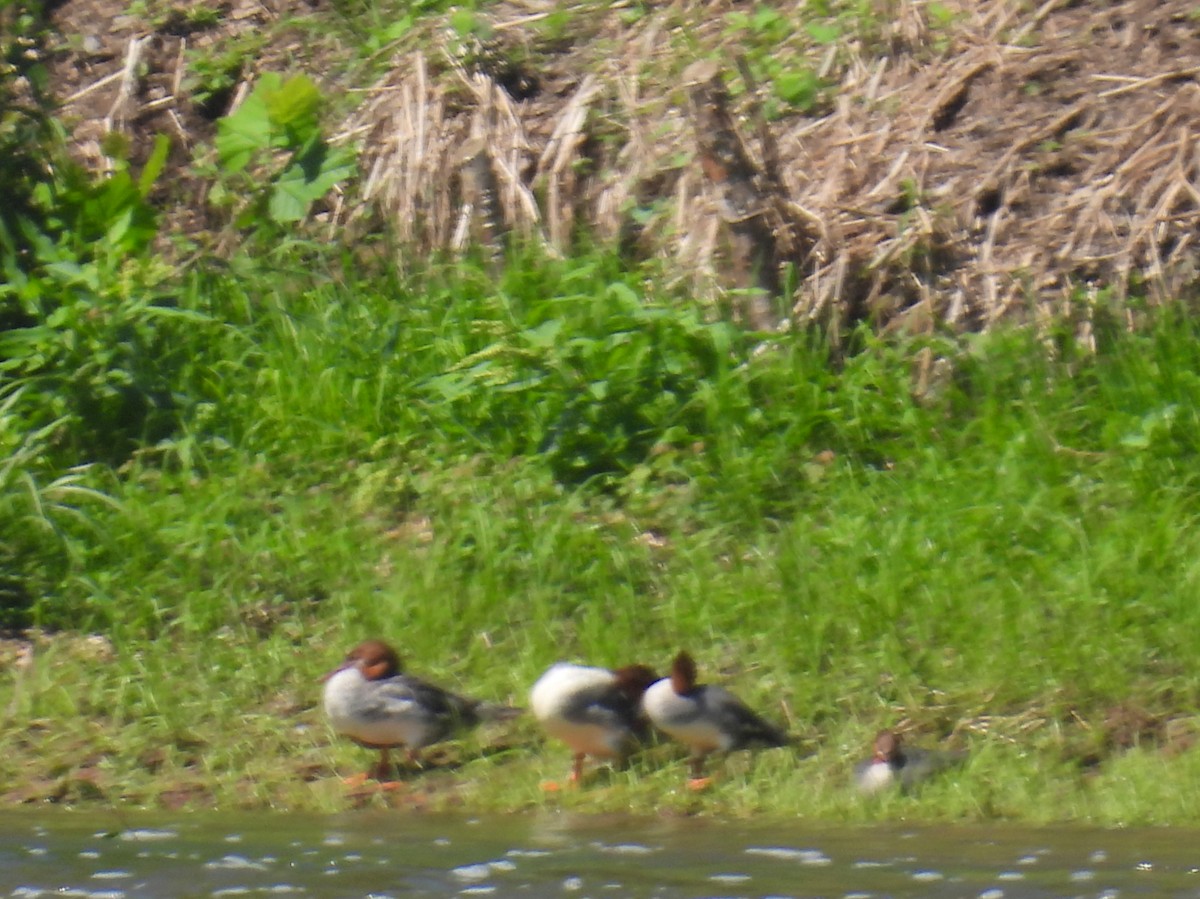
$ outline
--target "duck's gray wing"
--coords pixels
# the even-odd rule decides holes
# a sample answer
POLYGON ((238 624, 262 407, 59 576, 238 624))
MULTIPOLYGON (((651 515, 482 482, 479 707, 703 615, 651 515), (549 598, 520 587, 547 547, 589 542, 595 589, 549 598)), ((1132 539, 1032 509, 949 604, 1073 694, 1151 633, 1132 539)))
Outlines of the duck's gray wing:
POLYGON ((639 702, 630 698, 626 693, 607 684, 597 684, 575 691, 562 709, 562 716, 573 723, 598 726, 607 730, 622 731, 640 739, 648 730, 647 723, 642 719, 639 702))
POLYGON ((756 745, 771 747, 787 746, 790 741, 785 732, 750 709, 740 700, 724 688, 709 685, 698 688, 701 692, 701 704, 711 714, 721 730, 731 735, 734 741, 734 748, 744 748, 756 745))
POLYGON ((381 682, 377 692, 374 712, 382 717, 401 715, 420 721, 428 729, 429 743, 445 739, 456 730, 474 727, 480 720, 480 701, 462 696, 410 675, 398 675, 381 682))
POLYGON ((964 763, 966 759, 966 753, 937 750, 928 750, 904 747, 901 758, 895 766, 901 787, 905 789, 911 788, 938 773, 964 763))

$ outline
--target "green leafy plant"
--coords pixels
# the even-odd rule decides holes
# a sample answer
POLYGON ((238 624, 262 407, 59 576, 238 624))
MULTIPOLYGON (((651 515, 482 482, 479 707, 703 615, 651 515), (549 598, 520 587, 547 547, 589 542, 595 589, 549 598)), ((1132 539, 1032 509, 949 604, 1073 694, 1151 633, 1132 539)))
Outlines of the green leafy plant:
POLYGON ((725 322, 706 322, 695 308, 677 309, 647 301, 630 285, 616 280, 595 294, 568 294, 545 301, 525 327, 507 328, 495 341, 467 355, 425 385, 429 395, 458 405, 463 416, 479 415, 475 428, 499 425, 520 435, 517 451, 544 454, 557 478, 576 483, 594 476, 626 473, 667 449, 687 446, 699 438, 708 412, 705 400, 728 370, 738 332, 725 322))
POLYGON ((53 168, 58 177, 38 183, 30 194, 33 213, 18 220, 27 248, 23 254, 9 254, 3 265, 0 302, 13 318, 11 326, 0 331, 0 376, 5 384, 33 386, 13 412, 23 415, 29 429, 57 424, 56 450, 64 466, 93 461, 122 462, 141 440, 161 438, 175 427, 177 409, 172 380, 175 366, 187 357, 176 325, 190 314, 174 309, 169 295, 158 292, 168 270, 143 256, 157 235, 157 214, 147 197, 166 160, 170 144, 160 136, 145 166, 136 174, 122 161, 112 175, 98 179, 63 159, 53 168))
POLYGON ((260 224, 264 217, 278 226, 304 220, 313 204, 354 172, 354 155, 349 149, 332 147, 322 138, 319 117, 323 97, 308 76, 298 75, 285 81, 277 73, 266 73, 239 109, 219 121, 216 147, 225 182, 214 187, 213 201, 236 203, 236 197, 249 192, 251 200, 242 205, 234 221, 239 228, 260 224), (261 188, 259 175, 265 170, 273 172, 261 188))
POLYGON ((824 101, 828 86, 819 76, 815 68, 801 55, 803 48, 796 41, 797 34, 803 34, 816 45, 834 43, 841 36, 837 25, 813 21, 808 22, 802 31, 796 28, 793 19, 770 6, 758 5, 751 12, 734 11, 726 17, 726 35, 739 40, 751 71, 755 77, 771 84, 772 95, 765 105, 768 116, 774 118, 789 110, 811 112, 824 101))

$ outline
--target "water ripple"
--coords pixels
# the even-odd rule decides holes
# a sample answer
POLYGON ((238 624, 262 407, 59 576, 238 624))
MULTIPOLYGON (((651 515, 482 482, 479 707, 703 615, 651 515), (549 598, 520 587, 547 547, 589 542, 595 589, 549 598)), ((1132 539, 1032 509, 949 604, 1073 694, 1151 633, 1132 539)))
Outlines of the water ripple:
POLYGON ((462 821, 432 816, 371 816, 327 818, 289 816, 228 818, 217 828, 211 818, 105 832, 72 816, 54 816, 48 826, 13 814, 0 822, 0 897, 11 899, 157 899, 181 894, 216 899, 341 895, 385 899, 462 896, 593 897, 645 896, 654 899, 699 899, 716 895, 880 899, 896 896, 937 896, 973 899, 1042 899, 1047 896, 1085 896, 1112 899, 1130 895, 1197 895, 1196 833, 1181 831, 1097 831, 968 827, 931 829, 843 828, 823 832, 709 819, 642 822, 573 816, 462 821))

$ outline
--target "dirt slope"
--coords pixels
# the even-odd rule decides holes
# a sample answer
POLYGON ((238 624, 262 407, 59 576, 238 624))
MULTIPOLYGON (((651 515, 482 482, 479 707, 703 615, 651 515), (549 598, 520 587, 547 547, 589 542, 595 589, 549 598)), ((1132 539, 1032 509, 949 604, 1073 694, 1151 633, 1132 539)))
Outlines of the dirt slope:
POLYGON ((581 224, 635 256, 664 255, 706 296, 714 285, 778 290, 777 315, 845 321, 865 318, 922 330, 941 324, 976 329, 1011 315, 1072 315, 1085 333, 1094 310, 1132 290, 1160 302, 1196 285, 1200 189, 1196 136, 1200 121, 1200 27, 1188 2, 1043 3, 1032 12, 1021 2, 892 2, 881 19, 854 24, 833 16, 816 39, 791 4, 689 6, 574 6, 565 25, 539 3, 487 5, 469 30, 425 19, 404 39, 375 53, 373 75, 347 76, 361 47, 339 47, 333 9, 290 1, 229 0, 213 12, 189 3, 134 16, 122 0, 68 0, 55 12, 62 39, 52 70, 81 158, 102 168, 101 139, 114 129, 127 135, 135 161, 157 131, 173 137, 173 183, 163 196, 177 228, 206 229, 221 224, 205 206, 205 181, 189 175, 189 162, 211 141, 215 119, 237 103, 260 72, 304 70, 352 110, 330 130, 360 148, 362 181, 324 214, 336 233, 366 231, 387 215, 405 240, 419 248, 451 246, 513 230, 532 233, 565 250, 581 224), (697 91, 707 83, 725 85, 729 132, 725 151, 704 146, 709 126, 697 91), (809 108, 779 102, 768 74, 814 73, 821 84, 809 108), (798 279, 755 278, 754 266, 780 267, 795 264, 798 279), (772 32, 744 15, 765 9, 780 13, 772 32), (213 77, 222 54, 235 63, 213 77))

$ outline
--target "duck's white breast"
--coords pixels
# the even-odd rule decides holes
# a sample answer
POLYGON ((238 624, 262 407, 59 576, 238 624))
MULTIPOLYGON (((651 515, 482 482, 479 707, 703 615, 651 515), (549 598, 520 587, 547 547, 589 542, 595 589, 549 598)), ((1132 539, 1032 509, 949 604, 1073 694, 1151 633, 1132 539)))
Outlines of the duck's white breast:
POLYGON ((642 699, 644 712, 653 724, 668 735, 686 744, 699 753, 727 749, 732 743, 730 735, 724 733, 713 716, 707 714, 703 705, 695 696, 681 696, 675 692, 669 678, 664 678, 649 687, 642 699))
POLYGON ((861 766, 857 773, 858 788, 863 792, 870 794, 885 788, 895 781, 895 773, 890 765, 883 761, 874 761, 861 766))

